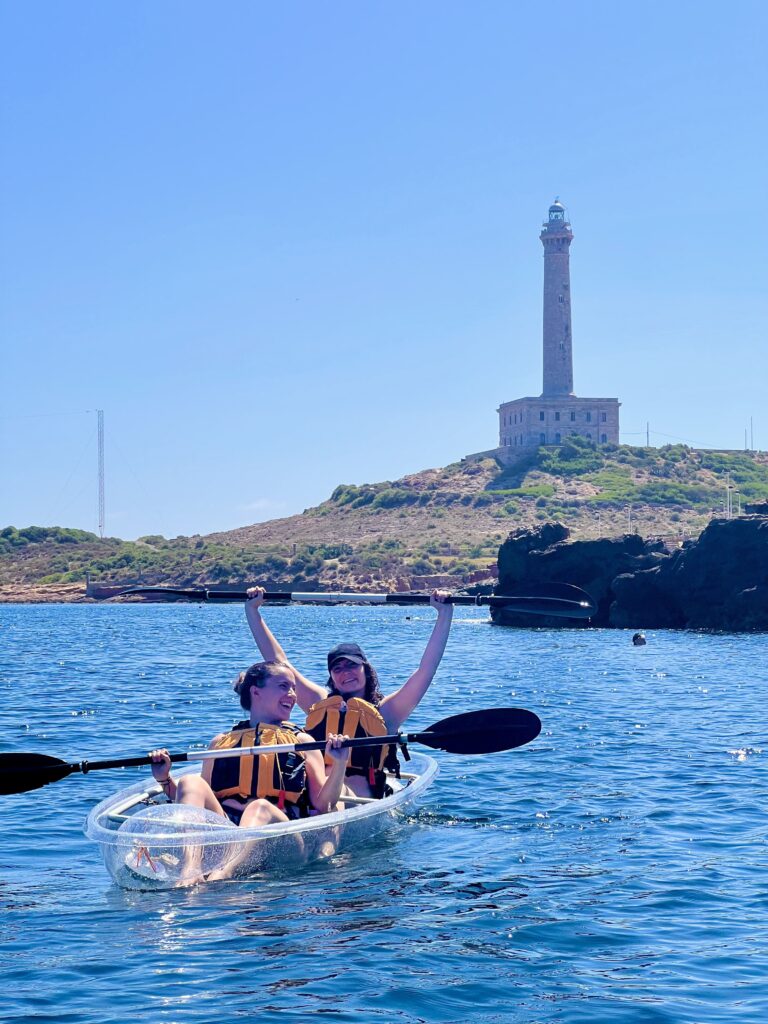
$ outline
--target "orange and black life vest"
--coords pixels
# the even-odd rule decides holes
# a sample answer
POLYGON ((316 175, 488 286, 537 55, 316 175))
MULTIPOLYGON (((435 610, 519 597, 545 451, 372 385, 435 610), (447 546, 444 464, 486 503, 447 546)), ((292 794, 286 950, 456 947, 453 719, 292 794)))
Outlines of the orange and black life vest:
MULTIPOLYGON (((297 751, 204 760, 201 774, 219 800, 235 797, 243 801, 258 798, 265 798, 282 810, 288 802, 304 809, 308 803, 305 763, 303 755, 297 751)), ((260 723, 253 727, 249 721, 240 721, 230 732, 220 735, 211 745, 211 749, 225 749, 291 743, 295 743, 299 730, 288 722, 275 725, 260 723)))
MULTIPOLYGON (((361 698, 351 698, 346 701, 338 693, 310 706, 304 730, 316 739, 326 739, 330 733, 345 734, 352 738, 366 736, 387 736, 387 727, 379 710, 373 705, 361 698)), ((385 770, 390 770, 399 778, 400 770, 395 747, 391 744, 381 746, 352 748, 349 762, 345 774, 366 776, 375 796, 380 797, 384 795, 386 781, 385 770)), ((326 763, 332 763, 327 757, 326 763)))

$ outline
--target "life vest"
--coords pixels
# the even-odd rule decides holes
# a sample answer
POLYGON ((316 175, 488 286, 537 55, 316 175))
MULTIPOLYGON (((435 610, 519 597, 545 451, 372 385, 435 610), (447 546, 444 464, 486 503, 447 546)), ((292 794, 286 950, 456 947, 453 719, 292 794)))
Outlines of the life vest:
MULTIPOLYGON (((345 702, 338 693, 310 706, 304 730, 318 740, 325 740, 330 733, 345 734, 351 738, 367 736, 385 736, 388 731, 382 715, 375 706, 361 698, 351 698, 345 702)), ((385 770, 390 770, 399 777, 400 769, 395 747, 389 744, 384 746, 351 748, 351 755, 345 772, 346 776, 357 775, 366 777, 375 796, 383 797, 386 783, 385 770)), ((326 756, 326 764, 333 764, 332 760, 326 756)))
MULTIPOLYGON (((304 807, 308 802, 305 763, 301 752, 287 752, 203 760, 201 775, 220 801, 229 797, 235 797, 243 801, 264 797, 283 811, 286 802, 304 807), (255 760, 259 764, 255 772, 255 760)), ((296 742, 298 729, 289 723, 275 725, 260 723, 254 727, 247 720, 236 724, 230 732, 220 735, 211 745, 211 749, 223 749, 292 743, 296 742)))

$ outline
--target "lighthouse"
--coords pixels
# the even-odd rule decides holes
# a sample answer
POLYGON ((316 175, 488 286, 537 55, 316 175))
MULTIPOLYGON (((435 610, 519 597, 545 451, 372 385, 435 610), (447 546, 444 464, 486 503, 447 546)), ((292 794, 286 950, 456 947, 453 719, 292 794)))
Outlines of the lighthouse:
POLYGON ((560 445, 570 436, 579 436, 598 445, 619 443, 619 402, 617 398, 588 398, 575 396, 573 380, 573 347, 570 275, 570 247, 574 236, 563 204, 556 198, 550 207, 539 236, 544 252, 543 325, 543 387, 540 397, 526 397, 504 402, 498 407, 499 423, 498 447, 484 454, 492 454, 503 462, 513 463, 539 446, 560 445))
POLYGON ((573 396, 573 371, 570 284, 569 251, 573 235, 562 204, 556 198, 548 212, 548 219, 543 225, 540 237, 544 250, 543 335, 543 396, 573 396))

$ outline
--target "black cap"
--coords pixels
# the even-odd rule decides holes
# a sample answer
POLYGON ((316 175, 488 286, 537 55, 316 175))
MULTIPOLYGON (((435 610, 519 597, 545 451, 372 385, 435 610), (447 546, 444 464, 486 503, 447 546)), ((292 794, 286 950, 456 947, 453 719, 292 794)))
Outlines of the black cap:
POLYGON ((328 654, 327 659, 329 673, 334 663, 343 659, 345 659, 353 663, 362 665, 368 662, 361 648, 356 643, 342 643, 333 648, 328 654))

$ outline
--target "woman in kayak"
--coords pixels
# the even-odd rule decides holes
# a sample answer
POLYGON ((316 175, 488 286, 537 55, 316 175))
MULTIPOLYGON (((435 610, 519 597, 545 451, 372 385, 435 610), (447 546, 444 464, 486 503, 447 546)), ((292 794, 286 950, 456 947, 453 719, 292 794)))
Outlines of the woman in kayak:
MULTIPOLYGON (((333 733, 328 736, 325 752, 330 767, 327 776, 320 750, 210 759, 204 761, 201 774, 184 775, 177 780, 171 777, 171 762, 167 749, 158 749, 151 752, 153 775, 171 800, 212 811, 243 827, 254 827, 304 816, 311 810, 323 814, 335 806, 341 793, 350 748, 341 748, 344 736, 333 733)), ((288 665, 273 662, 256 663, 239 677, 235 685, 243 709, 249 713, 248 719, 237 723, 231 731, 217 735, 209 746, 214 749, 306 742, 314 739, 287 721, 297 701, 295 675, 288 665)))
MULTIPOLYGON (((329 676, 326 687, 312 682, 290 663, 283 649, 269 629, 260 612, 265 593, 262 587, 249 588, 245 608, 247 621, 263 657, 289 666, 295 675, 297 703, 308 715, 305 729, 318 739, 342 730, 352 736, 392 734, 396 732, 422 699, 431 683, 444 652, 452 620, 453 605, 447 602, 451 592, 435 590, 429 603, 437 612, 437 620, 418 667, 400 688, 385 696, 381 693, 376 672, 356 643, 342 643, 333 648, 327 656, 329 676)), ((355 748, 346 771, 346 787, 359 796, 383 796, 385 791, 385 769, 397 767, 396 751, 391 747, 355 748)))

